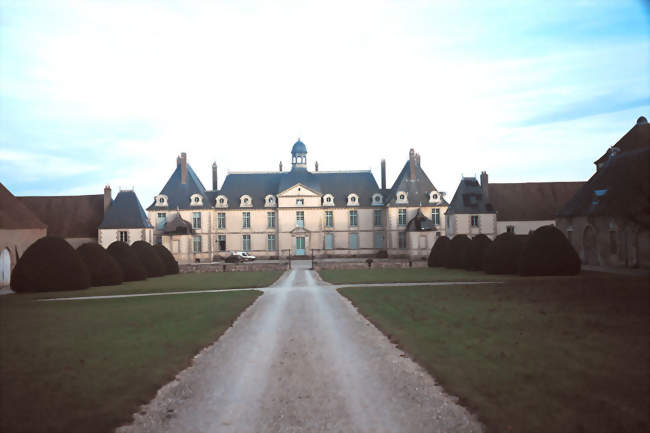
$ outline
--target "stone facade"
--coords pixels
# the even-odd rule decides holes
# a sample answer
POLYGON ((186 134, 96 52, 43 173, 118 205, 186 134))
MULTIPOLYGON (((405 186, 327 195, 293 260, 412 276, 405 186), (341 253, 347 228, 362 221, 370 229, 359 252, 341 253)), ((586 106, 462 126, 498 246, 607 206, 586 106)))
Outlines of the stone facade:
MULTIPOLYGON (((391 190, 383 184, 379 187, 370 171, 348 172, 311 172, 306 169, 306 149, 300 140, 292 151, 293 166, 291 172, 243 173, 230 173, 221 189, 205 190, 182 154, 177 160, 177 169, 147 211, 149 222, 154 228, 154 241, 167 247, 180 263, 204 262, 226 257, 234 250, 243 250, 263 259, 304 255, 317 257, 372 256, 383 250, 392 256, 426 257, 436 238, 444 234, 447 204, 441 192, 437 192, 420 167, 418 155, 411 151, 408 161, 391 190), (417 233, 407 232, 406 226, 418 211, 436 223, 431 228, 417 233)), ((216 164, 213 164, 213 187, 217 186, 216 177, 216 164)), ((385 166, 382 162, 382 179, 385 179, 385 166)))

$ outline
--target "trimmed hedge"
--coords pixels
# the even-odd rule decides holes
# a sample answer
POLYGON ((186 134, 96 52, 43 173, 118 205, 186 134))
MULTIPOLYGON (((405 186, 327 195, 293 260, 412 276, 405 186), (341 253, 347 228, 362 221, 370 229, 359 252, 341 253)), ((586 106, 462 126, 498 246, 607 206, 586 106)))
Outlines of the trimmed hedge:
POLYGON ((472 242, 465 234, 460 234, 455 236, 449 243, 448 252, 447 251, 448 257, 446 267, 450 268, 469 269, 471 264, 471 248, 472 242))
POLYGON ((176 260, 168 249, 162 245, 154 245, 153 248, 158 254, 159 257, 164 266, 165 274, 178 274, 180 269, 176 260))
POLYGON ((470 270, 483 270, 483 261, 484 255, 486 250, 492 242, 489 237, 483 234, 478 235, 473 237, 471 241, 470 262, 470 270))
POLYGON ((546 225, 539 228, 530 235, 520 261, 519 273, 522 275, 533 275, 537 276, 546 275, 575 275, 579 273, 581 268, 581 262, 578 255, 562 232, 552 225, 546 225))
POLYGON ((107 252, 117 261, 121 268, 123 273, 124 281, 135 281, 147 279, 147 272, 143 265, 134 251, 126 243, 119 241, 115 241, 107 248, 107 252))
POLYGON ((117 285, 123 283, 123 273, 121 267, 115 260, 101 245, 94 243, 85 243, 77 248, 77 252, 85 264, 90 274, 91 282, 91 286, 117 285))
POLYGON ((165 275, 165 267, 160 257, 150 244, 144 241, 136 241, 131 245, 131 249, 135 252, 147 272, 147 277, 156 277, 165 275))
POLYGON ((88 269, 75 249, 63 238, 51 236, 47 236, 39 239, 27 248, 18 261, 11 275, 10 288, 17 293, 74 290, 81 290, 89 287, 91 281, 88 269))
POLYGON ((518 264, 527 236, 523 235, 518 236, 511 233, 503 233, 498 235, 485 251, 483 262, 483 266, 486 273, 491 274, 518 274, 518 264))
POLYGON ((442 236, 437 239, 432 248, 430 254, 428 258, 428 267, 439 267, 446 266, 447 260, 448 250, 450 241, 448 237, 442 236))

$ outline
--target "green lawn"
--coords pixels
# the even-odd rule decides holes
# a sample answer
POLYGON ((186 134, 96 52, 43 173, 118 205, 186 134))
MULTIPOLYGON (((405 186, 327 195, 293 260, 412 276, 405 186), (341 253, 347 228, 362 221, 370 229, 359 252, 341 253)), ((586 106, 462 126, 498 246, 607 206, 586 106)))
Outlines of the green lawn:
POLYGON ((449 393, 459 396, 461 403, 475 411, 490 432, 649 432, 649 301, 647 280, 642 278, 597 276, 593 274, 587 277, 530 279, 515 279, 499 285, 461 286, 360 287, 339 289, 365 316, 431 373, 449 393))
POLYGON ((507 279, 516 279, 521 277, 510 275, 490 275, 477 271, 469 271, 458 269, 434 268, 408 268, 404 269, 354 269, 332 270, 321 270, 319 273, 324 281, 334 284, 371 283, 412 282, 464 281, 503 281, 507 279))
POLYGON ((139 281, 128 282, 120 285, 93 287, 85 290, 35 293, 31 294, 20 294, 21 297, 28 297, 36 299, 41 298, 74 297, 128 294, 154 293, 183 291, 194 291, 220 289, 265 287, 271 285, 282 275, 283 271, 256 271, 254 272, 226 272, 204 273, 191 273, 170 275, 139 281))
MULTIPOLYGON (((97 300, 89 301, 35 302, 28 296, 12 295, 0 297, 0 432, 109 432, 121 424, 130 422, 132 413, 155 396, 156 391, 190 363, 193 356, 220 336, 246 307, 260 295, 259 291, 236 292, 97 300)), ((196 282, 188 286, 195 289, 215 287, 203 274, 161 278, 125 285, 121 290, 153 291, 172 290, 185 279, 196 282)), ((224 275, 243 275, 247 273, 229 273, 224 275)))

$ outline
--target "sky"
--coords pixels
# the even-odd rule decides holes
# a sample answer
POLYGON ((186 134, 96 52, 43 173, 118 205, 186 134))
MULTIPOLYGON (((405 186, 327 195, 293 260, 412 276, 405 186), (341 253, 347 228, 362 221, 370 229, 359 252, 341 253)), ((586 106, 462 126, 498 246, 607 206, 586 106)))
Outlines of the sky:
POLYGON ((58 195, 101 194, 106 183, 115 191, 134 188, 143 206, 147 207, 175 169, 177 154, 187 152, 188 161, 207 188, 211 188, 211 163, 218 162, 220 186, 229 171, 273 171, 290 166, 290 148, 299 137, 307 146, 309 169, 318 160, 320 170, 372 170, 379 184, 381 158, 386 158, 389 187, 415 148, 432 183, 450 200, 461 178, 487 171, 491 182, 576 181, 588 179, 594 172, 593 162, 629 130, 640 115, 650 117, 650 4, 641 0, 586 1, 336 1, 117 1, 0 1, 0 181, 15 195, 58 195))

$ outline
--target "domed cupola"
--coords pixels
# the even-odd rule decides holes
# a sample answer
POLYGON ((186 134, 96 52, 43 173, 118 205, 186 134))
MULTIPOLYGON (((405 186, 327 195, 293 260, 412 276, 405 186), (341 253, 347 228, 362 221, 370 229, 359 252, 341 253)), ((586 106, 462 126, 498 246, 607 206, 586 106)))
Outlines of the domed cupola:
POLYGON ((292 168, 307 168, 307 150, 305 145, 299 138, 298 141, 293 145, 291 153, 292 155, 292 168))

